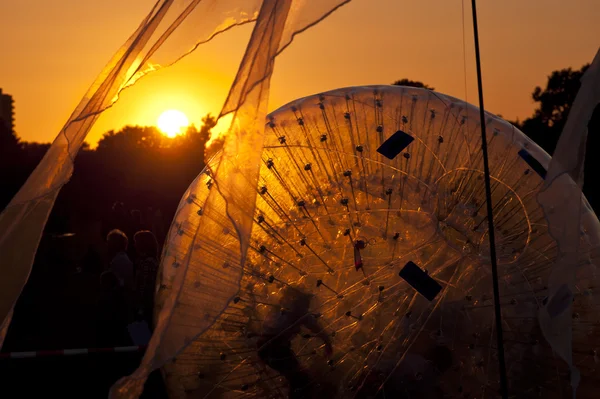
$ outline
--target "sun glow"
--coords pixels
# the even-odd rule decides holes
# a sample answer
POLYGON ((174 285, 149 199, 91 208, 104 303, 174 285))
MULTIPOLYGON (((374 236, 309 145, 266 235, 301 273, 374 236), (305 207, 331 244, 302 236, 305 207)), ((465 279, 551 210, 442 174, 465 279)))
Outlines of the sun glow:
POLYGON ((189 121, 184 113, 178 110, 167 110, 162 113, 159 117, 157 121, 158 128, 166 135, 171 138, 176 136, 184 132, 181 130, 189 125, 189 121))

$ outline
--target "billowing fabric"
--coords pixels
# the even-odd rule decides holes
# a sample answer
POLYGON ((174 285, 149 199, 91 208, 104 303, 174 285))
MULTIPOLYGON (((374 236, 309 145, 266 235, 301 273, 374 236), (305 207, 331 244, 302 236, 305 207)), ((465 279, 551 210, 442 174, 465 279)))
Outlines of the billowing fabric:
MULTIPOLYGON (((238 292, 252 225, 261 151, 264 139, 264 122, 266 118, 270 79, 272 74, 275 56, 287 45, 295 34, 318 22, 346 1, 321 1, 312 3, 290 0, 264 0, 255 27, 237 75, 220 116, 234 112, 234 117, 222 151, 213 168, 207 171, 214 189, 201 210, 194 206, 185 207, 178 210, 167 240, 169 244, 162 258, 161 272, 168 282, 160 287, 162 302, 154 333, 141 365, 133 375, 120 381, 111 390, 111 397, 136 397, 141 394, 145 380, 150 372, 163 365, 174 357, 212 324, 238 292), (215 275, 212 269, 190 266, 204 263, 211 264, 218 254, 225 264, 222 271, 215 275), (207 289, 198 291, 198 283, 207 289)), ((186 192, 181 203, 193 204, 195 199, 186 192)))
MULTIPOLYGON (((0 252, 2 260, 0 267, 0 346, 3 342, 10 320, 10 313, 28 278, 36 251, 46 222, 60 189, 70 179, 73 169, 73 162, 86 136, 101 112, 114 104, 122 90, 130 86, 147 73, 172 64, 215 36, 235 26, 255 21, 263 0, 158 0, 140 25, 108 63, 84 96, 38 166, 21 189, 0 216, 0 252)), ((276 52, 281 51, 291 42, 293 35, 309 27, 340 5, 348 1, 319 1, 309 2, 297 0, 290 3, 290 18, 281 31, 281 39, 275 47, 276 52)), ((244 76, 251 71, 248 65, 242 66, 222 114, 235 111, 250 93, 248 84, 255 85, 261 81, 255 76, 244 76)))
POLYGON ((73 162, 86 136, 101 112, 113 104, 121 90, 130 85, 146 73, 171 63, 198 44, 209 40, 215 35, 235 25, 246 23, 256 17, 260 1, 240 1, 158 0, 151 10, 131 36, 116 53, 90 87, 52 144, 46 155, 23 186, 0 216, 0 252, 2 261, 0 267, 0 318, 2 322, 1 343, 10 322, 9 314, 27 280, 44 226, 60 190, 70 179, 73 169, 73 162), (186 39, 173 33, 178 28, 188 30, 194 27, 194 36, 186 39))
MULTIPOLYGON (((558 254, 548 281, 548 295, 539 315, 540 325, 546 339, 558 355, 566 361, 571 371, 571 381, 574 396, 580 381, 580 374, 573 362, 573 306, 574 296, 578 289, 576 282, 583 268, 581 262, 580 252, 582 241, 586 239, 587 226, 582 225, 582 214, 593 212, 582 198, 583 175, 588 126, 595 108, 600 102, 600 50, 596 55, 591 65, 582 78, 581 87, 577 95, 551 161, 543 188, 538 195, 538 201, 544 212, 550 234, 556 241, 558 248, 558 254)), ((592 263, 591 259, 588 259, 585 263, 592 263)))

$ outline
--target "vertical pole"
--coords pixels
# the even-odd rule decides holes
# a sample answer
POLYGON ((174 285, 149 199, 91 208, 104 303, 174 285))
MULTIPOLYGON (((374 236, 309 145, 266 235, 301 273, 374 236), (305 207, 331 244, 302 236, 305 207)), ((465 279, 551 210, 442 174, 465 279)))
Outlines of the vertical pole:
POLYGON ((476 0, 472 0, 472 8, 475 50, 477 76, 479 97, 480 118, 481 130, 481 142, 483 158, 484 170, 485 191, 486 197, 490 252, 493 286, 495 318, 500 381, 501 394, 504 399, 508 399, 508 389, 503 341, 502 319, 500 303, 497 260, 495 242, 495 234, 493 219, 493 212, 489 164, 487 146, 486 126, 485 121, 483 93, 478 32, 476 4, 476 0))

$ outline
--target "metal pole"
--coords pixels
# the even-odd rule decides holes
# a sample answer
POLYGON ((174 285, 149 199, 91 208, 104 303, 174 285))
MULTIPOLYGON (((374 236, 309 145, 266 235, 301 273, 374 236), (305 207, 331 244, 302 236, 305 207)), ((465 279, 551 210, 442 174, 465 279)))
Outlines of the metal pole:
POLYGON ((495 234, 493 219, 493 212, 490 175, 487 145, 486 129, 484 107, 483 92, 480 57, 476 4, 476 0, 472 0, 472 8, 475 50, 477 76, 479 97, 480 116, 482 147, 484 170, 485 191, 486 199, 491 263, 493 286, 495 318, 500 382, 501 394, 504 399, 508 399, 508 389, 503 341, 502 320, 499 289, 497 260, 495 242, 495 234))

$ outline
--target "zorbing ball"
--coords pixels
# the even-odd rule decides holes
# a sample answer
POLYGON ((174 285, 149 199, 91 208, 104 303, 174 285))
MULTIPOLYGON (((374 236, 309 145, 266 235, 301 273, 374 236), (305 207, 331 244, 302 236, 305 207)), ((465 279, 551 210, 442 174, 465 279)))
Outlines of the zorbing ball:
MULTIPOLYGON (((268 117, 250 246, 237 295, 219 311, 213 323, 164 368, 171 396, 188 398, 232 397, 465 398, 498 397, 500 391, 479 112, 478 108, 457 99, 428 90, 395 86, 350 87, 299 99, 276 110, 268 117)), ((571 397, 568 366, 549 348, 539 327, 538 312, 548 294, 548 279, 558 252, 537 199, 551 158, 514 126, 491 114, 485 113, 487 134, 507 375, 510 397, 571 397)), ((203 233, 200 221, 203 216, 225 221, 223 214, 202 215, 201 209, 214 185, 209 169, 198 177, 182 201, 176 216, 164 254, 163 268, 181 259, 179 237, 202 237, 201 251, 190 263, 188 275, 211 276, 190 286, 189 320, 204 314, 218 295, 220 272, 229 265, 222 242, 236 233, 225 227, 220 235, 203 233)), ((582 374, 578 397, 594 397, 600 384, 597 377, 599 323, 596 263, 600 223, 584 199, 581 217, 581 240, 573 314, 573 362, 582 374)), ((172 275, 163 270, 158 297, 172 285, 172 275)), ((185 318, 172 321, 174 328, 186 328, 185 318)))

